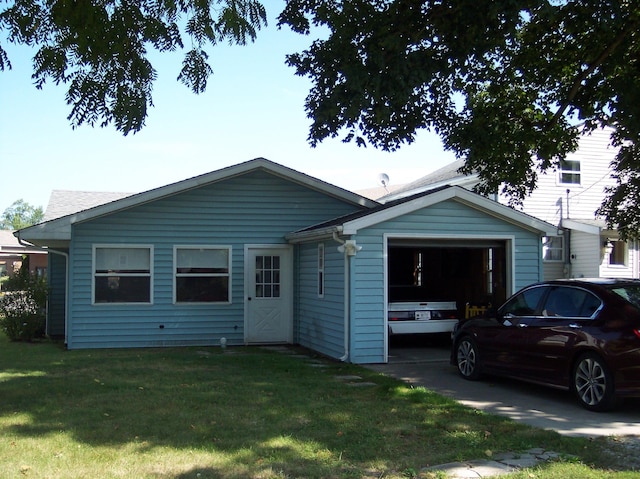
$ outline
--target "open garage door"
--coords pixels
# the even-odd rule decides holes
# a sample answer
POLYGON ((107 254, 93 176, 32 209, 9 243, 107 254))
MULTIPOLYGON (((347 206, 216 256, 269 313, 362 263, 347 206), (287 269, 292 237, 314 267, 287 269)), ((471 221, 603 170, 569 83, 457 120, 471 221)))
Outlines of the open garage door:
POLYGON ((417 323, 403 323, 410 328, 402 328, 400 321, 444 320, 465 317, 465 305, 500 305, 507 297, 507 241, 499 239, 448 239, 390 238, 388 242, 387 261, 388 280, 389 334, 407 334, 412 332, 431 332, 427 327, 435 323, 424 323, 421 331, 417 323), (404 315, 394 313, 399 307, 408 310, 404 315))

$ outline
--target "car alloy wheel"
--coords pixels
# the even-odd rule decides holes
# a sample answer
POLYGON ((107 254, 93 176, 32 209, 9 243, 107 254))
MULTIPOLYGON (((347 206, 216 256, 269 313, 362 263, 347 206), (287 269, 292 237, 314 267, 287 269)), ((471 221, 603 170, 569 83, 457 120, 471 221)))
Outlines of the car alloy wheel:
POLYGON ((573 378, 573 385, 577 398, 581 405, 587 409, 594 411, 603 411, 611 409, 614 404, 614 390, 612 377, 607 367, 599 356, 589 353, 581 356, 574 367, 573 378))
POLYGON ((478 349, 476 344, 471 337, 465 336, 458 342, 456 350, 456 361, 458 370, 461 376, 466 379, 473 380, 478 379, 480 375, 478 359, 479 359, 478 349))

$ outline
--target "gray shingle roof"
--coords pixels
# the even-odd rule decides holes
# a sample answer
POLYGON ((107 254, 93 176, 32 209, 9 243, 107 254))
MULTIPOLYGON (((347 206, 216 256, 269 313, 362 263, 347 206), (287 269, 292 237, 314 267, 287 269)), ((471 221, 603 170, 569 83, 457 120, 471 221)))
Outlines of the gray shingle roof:
POLYGON ((466 176, 458 172, 458 169, 464 166, 464 158, 450 163, 439 169, 410 183, 404 185, 400 188, 391 192, 388 196, 396 197, 403 193, 421 189, 431 185, 442 184, 446 181, 466 176))
POLYGON ((95 192, 81 191, 59 190, 53 190, 50 197, 44 216, 43 221, 48 221, 92 208, 97 206, 115 201, 132 195, 134 193, 112 192, 95 192))

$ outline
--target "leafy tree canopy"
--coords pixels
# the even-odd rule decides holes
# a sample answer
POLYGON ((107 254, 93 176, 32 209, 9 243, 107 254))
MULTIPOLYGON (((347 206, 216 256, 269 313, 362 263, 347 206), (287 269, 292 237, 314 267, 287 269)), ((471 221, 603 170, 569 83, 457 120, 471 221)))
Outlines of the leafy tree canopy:
POLYGON ((620 149, 613 165, 618 184, 598 211, 626 237, 638 236, 640 223, 640 2, 621 0, 556 0, 478 1, 290 0, 278 21, 304 34, 314 25, 327 26, 330 36, 314 42, 308 50, 288 56, 288 62, 298 74, 310 77, 314 83, 305 104, 312 122, 309 139, 312 145, 330 136, 390 150, 412 141, 417 130, 425 128, 439 132, 446 147, 466 159, 463 171, 479 173, 481 193, 503 191, 517 204, 536 186, 538 175, 559 163, 569 152, 576 150, 578 136, 604 126, 613 126, 612 144, 620 149))
MULTIPOLYGON (((577 146, 577 136, 603 126, 613 127, 612 144, 620 150, 612 165, 618 182, 598 211, 627 238, 640 235, 640 3, 627 0, 288 0, 277 22, 305 35, 318 26, 325 36, 314 40, 308 49, 289 55, 286 60, 298 75, 309 77, 313 83, 304 107, 311 121, 309 141, 312 146, 332 136, 391 151, 411 142, 420 128, 436 131, 446 147, 467 160, 463 171, 479 173, 482 193, 502 190, 517 204, 535 187, 539 173, 552 168, 577 146)), ((37 87, 48 80, 67 83, 72 125, 113 123, 124 134, 143 128, 155 73, 146 56, 149 45, 163 52, 183 47, 182 36, 190 36, 194 47, 186 53, 180 80, 196 92, 203 91, 211 71, 204 46, 225 40, 242 44, 255 38, 257 30, 267 22, 264 8, 257 0, 4 0, 9 6, 0 13, 0 29, 7 31, 9 40, 39 46, 33 65, 37 87)), ((9 67, 9 60, 0 45, 0 68, 9 67)))
POLYGON ((23 199, 17 200, 4 211, 1 218, 0 227, 2 229, 16 230, 36 224, 42 221, 44 215, 42 207, 34 207, 27 203, 23 199))
MULTIPOLYGON (((183 36, 190 36, 190 48, 186 53, 178 79, 197 93, 204 91, 212 71, 205 47, 223 42, 242 44, 255 39, 257 30, 267 23, 264 6, 256 0, 0 0, 8 3, 8 7, 0 11, 0 30, 6 31, 9 42, 36 46, 38 50, 34 58, 34 78, 36 87, 41 88, 47 80, 68 84, 66 100, 72 108, 69 119, 74 127, 84 123, 104 126, 113 123, 118 130, 126 134, 139 131, 144 125, 148 106, 152 105, 152 86, 157 74, 147 57, 150 46, 162 53, 184 48, 183 36)), ((11 66, 7 53, 0 43, 0 71, 11 66)))

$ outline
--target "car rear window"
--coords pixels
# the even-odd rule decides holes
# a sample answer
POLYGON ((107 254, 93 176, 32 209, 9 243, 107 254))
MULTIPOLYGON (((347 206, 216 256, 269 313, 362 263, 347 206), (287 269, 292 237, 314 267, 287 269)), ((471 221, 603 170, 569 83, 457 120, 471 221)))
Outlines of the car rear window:
POLYGON ((640 285, 633 285, 618 285, 611 287, 611 290, 638 308, 640 308, 640 285))

